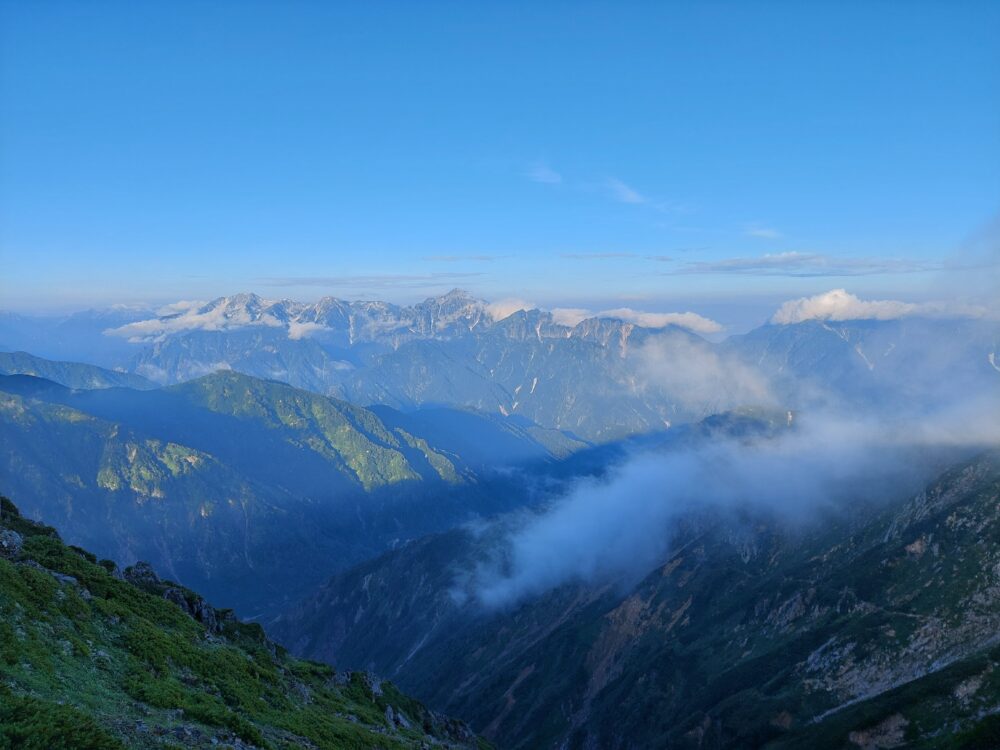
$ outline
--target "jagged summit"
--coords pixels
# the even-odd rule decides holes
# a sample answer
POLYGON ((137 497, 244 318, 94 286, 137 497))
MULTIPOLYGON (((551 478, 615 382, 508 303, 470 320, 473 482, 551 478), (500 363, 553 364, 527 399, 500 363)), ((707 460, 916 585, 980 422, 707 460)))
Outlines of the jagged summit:
POLYGON ((466 290, 461 289, 456 287, 445 294, 435 298, 428 298, 428 300, 433 299, 440 301, 459 299, 474 301, 480 301, 466 290))
POLYGON ((292 339, 313 338, 328 339, 346 336, 346 343, 351 346, 360 343, 387 343, 395 347, 405 340, 417 338, 449 338, 496 329, 502 332, 513 328, 501 324, 515 318, 514 330, 522 327, 525 316, 535 322, 535 337, 565 338, 570 336, 587 337, 589 331, 613 329, 616 336, 621 329, 677 327, 652 322, 628 320, 605 312, 571 324, 558 321, 552 312, 537 308, 511 308, 502 303, 493 304, 457 287, 446 293, 411 305, 402 305, 376 300, 349 301, 328 295, 311 304, 287 299, 269 300, 249 291, 220 297, 205 303, 178 303, 169 306, 160 315, 132 321, 106 331, 108 335, 127 338, 131 343, 153 343, 196 331, 227 331, 251 328, 271 329, 292 339))

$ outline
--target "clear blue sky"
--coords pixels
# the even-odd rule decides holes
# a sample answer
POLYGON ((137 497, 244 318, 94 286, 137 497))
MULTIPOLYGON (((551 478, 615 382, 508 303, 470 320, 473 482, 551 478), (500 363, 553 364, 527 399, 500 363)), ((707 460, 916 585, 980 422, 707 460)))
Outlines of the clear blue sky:
POLYGON ((406 301, 458 285, 488 297, 516 296, 550 305, 628 304, 649 309, 710 307, 722 300, 778 299, 843 286, 857 292, 917 298, 996 218, 1000 200, 1000 2, 888 2, 593 3, 13 2, 0 3, 0 307, 18 309, 77 307, 118 301, 206 298, 244 289, 308 300, 326 294, 406 301))

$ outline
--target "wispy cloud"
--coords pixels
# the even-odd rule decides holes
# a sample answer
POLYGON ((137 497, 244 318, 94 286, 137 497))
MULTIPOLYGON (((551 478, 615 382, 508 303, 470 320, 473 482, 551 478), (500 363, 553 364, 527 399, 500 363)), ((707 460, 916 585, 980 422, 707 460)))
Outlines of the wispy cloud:
POLYGON ((330 287, 353 288, 420 288, 440 283, 462 280, 482 276, 481 272, 440 272, 425 274, 385 274, 329 276, 275 277, 259 279, 259 283, 270 286, 285 287, 330 287))
POLYGON ((622 203, 635 204, 640 204, 645 203, 647 199, 639 192, 618 178, 611 177, 606 182, 606 186, 614 199, 622 203))
POLYGON ((466 261, 489 262, 509 257, 511 256, 503 255, 473 254, 457 254, 453 255, 437 255, 425 256, 420 260, 432 262, 459 262, 466 261))
POLYGON ((673 256, 658 254, 642 254, 634 252, 620 251, 611 251, 607 252, 598 252, 560 253, 559 257, 572 260, 608 260, 631 259, 641 259, 659 262, 670 262, 674 260, 673 256))
POLYGON ((536 163, 526 171, 525 176, 530 180, 537 183, 548 184, 559 184, 563 182, 562 175, 544 163, 536 163))
POLYGON ((581 181, 567 180, 558 172, 542 161, 533 164, 524 172, 524 176, 532 182, 553 185, 564 185, 569 188, 588 193, 600 194, 617 202, 636 205, 641 204, 653 211, 665 214, 690 214, 695 210, 690 204, 645 194, 618 177, 607 177, 602 180, 591 181, 585 180, 581 181))
POLYGON ((842 258, 816 253, 806 253, 794 251, 753 257, 741 257, 712 261, 686 263, 675 270, 665 272, 669 275, 703 274, 808 277, 841 276, 858 276, 911 273, 940 270, 944 268, 943 263, 894 258, 842 258))
POLYGON ((635 258, 640 257, 638 254, 630 252, 595 252, 593 253, 561 253, 560 257, 568 259, 581 260, 603 260, 614 259, 635 258))
POLYGON ((783 237, 783 233, 773 228, 757 224, 753 224, 744 229, 747 236, 761 239, 774 240, 779 239, 783 237))

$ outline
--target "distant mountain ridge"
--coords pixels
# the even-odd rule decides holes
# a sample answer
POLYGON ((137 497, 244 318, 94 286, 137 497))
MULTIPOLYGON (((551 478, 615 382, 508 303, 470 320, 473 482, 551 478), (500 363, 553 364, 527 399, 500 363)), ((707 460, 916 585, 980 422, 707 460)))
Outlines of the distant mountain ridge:
MULTIPOLYGON (((800 408, 824 399, 855 410, 892 400, 936 404, 956 394, 977 393, 1000 385, 1000 322, 986 318, 929 319, 912 314, 900 319, 858 320, 799 319, 767 324, 716 343, 676 324, 653 328, 617 317, 589 317, 569 326, 551 311, 494 306, 458 289, 448 293, 407 307, 378 301, 350 302, 330 297, 311 303, 265 299, 247 292, 203 303, 177 303, 157 314, 135 310, 73 316, 74 331, 87 330, 94 344, 95 357, 111 346, 118 354, 107 363, 163 384, 179 383, 221 370, 233 370, 364 405, 380 404, 399 409, 446 406, 521 418, 587 441, 610 441, 743 406, 780 404, 800 408)), ((39 322, 0 320, 0 343, 29 339, 58 347, 65 338, 61 327, 38 329, 39 322)), ((640 322, 684 319, 640 315, 640 322)))
POLYGON ((0 376, 0 473, 9 491, 21 497, 24 513, 60 526, 69 539, 125 563, 145 558, 174 577, 248 613, 272 606, 341 566, 379 552, 396 541, 452 525, 521 501, 518 492, 502 474, 504 466, 552 461, 586 445, 558 433, 512 423, 507 419, 445 409, 404 415, 383 407, 376 412, 280 383, 225 370, 187 383, 154 390, 115 388, 76 390, 30 375, 0 376))
POLYGON ((488 326, 493 322, 487 304, 456 288, 447 294, 410 306, 403 306, 377 301, 347 301, 327 296, 314 303, 264 299, 253 293, 240 293, 153 318, 129 323, 110 332, 137 341, 155 341, 188 331, 224 331, 250 327, 283 328, 293 340, 319 334, 334 334, 336 341, 348 346, 368 342, 398 343, 408 337, 445 336, 472 330, 481 325, 488 326))
POLYGON ((0 352, 0 375, 31 375, 46 379, 74 389, 96 389, 118 387, 124 387, 136 389, 150 389, 156 387, 152 382, 137 374, 110 370, 98 366, 74 362, 59 362, 46 359, 24 352, 0 352))

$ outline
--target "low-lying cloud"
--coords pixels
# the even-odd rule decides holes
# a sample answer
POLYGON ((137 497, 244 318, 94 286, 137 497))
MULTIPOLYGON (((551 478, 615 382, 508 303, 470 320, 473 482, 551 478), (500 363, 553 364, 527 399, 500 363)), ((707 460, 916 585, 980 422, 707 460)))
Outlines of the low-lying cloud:
POLYGON ((260 310, 254 310, 247 306, 224 304, 217 302, 201 305, 186 302, 178 303, 166 307, 167 314, 159 317, 135 322, 116 328, 105 331, 106 335, 123 337, 134 343, 147 342, 161 340, 172 334, 190 331, 216 331, 229 330, 250 326, 258 326, 278 328, 286 325, 268 310, 267 306, 260 310))
POLYGON ((314 322, 307 322, 291 321, 287 324, 288 332, 288 338, 292 340, 299 340, 315 334, 330 331, 330 328, 322 324, 314 322))
POLYGON ((787 521, 808 522, 820 508, 845 509, 863 500, 873 500, 915 490, 919 483, 929 479, 935 462, 921 459, 929 448, 960 447, 967 449, 1000 441, 997 426, 975 414, 999 413, 1000 403, 996 398, 920 420, 845 420, 828 414, 803 417, 775 436, 751 440, 736 437, 718 438, 693 447, 638 454, 603 478, 580 480, 563 498, 508 537, 503 562, 480 566, 472 576, 474 597, 487 608, 504 607, 568 583, 604 583, 635 580, 667 561, 673 525, 684 514, 748 509, 787 521))
POLYGON ((519 311, 537 309, 537 306, 530 302, 517 298, 506 298, 490 303, 486 305, 486 311, 494 321, 500 321, 519 311))
POLYGON ((596 317, 611 317, 634 323, 643 327, 656 328, 661 328, 672 325, 703 334, 717 333, 723 330, 723 326, 715 321, 693 312, 672 312, 664 313, 639 311, 631 308, 624 307, 598 312, 596 317))
POLYGON ((637 384, 645 390, 658 392, 673 404, 682 404, 687 411, 705 414, 716 413, 748 405, 773 407, 779 404, 771 384, 762 373, 731 354, 717 349, 702 341, 677 332, 657 336, 644 343, 635 353, 637 384))
POLYGON ((614 318, 649 328, 663 328, 669 326, 675 326, 701 334, 713 334, 723 330, 723 326, 714 320, 693 312, 649 312, 622 307, 613 309, 594 311, 583 308, 555 308, 550 311, 553 321, 558 324, 573 327, 590 318, 614 318))

